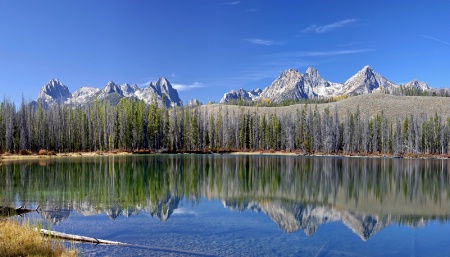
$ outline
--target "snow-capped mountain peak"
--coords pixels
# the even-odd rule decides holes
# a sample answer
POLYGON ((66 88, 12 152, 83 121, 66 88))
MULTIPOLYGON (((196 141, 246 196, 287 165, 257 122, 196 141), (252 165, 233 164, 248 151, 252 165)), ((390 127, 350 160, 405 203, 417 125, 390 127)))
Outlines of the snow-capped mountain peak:
POLYGON ((308 67, 307 71, 306 69, 306 74, 309 74, 311 76, 316 77, 320 76, 317 70, 318 69, 316 69, 313 67, 308 67))
POLYGON ((123 93, 120 87, 113 82, 114 81, 109 81, 103 90, 104 93, 106 94, 110 94, 115 92, 116 93, 120 95, 123 95, 123 93))
POLYGON ((355 95, 367 93, 371 93, 375 90, 383 90, 386 92, 391 92, 397 85, 391 82, 377 73, 369 66, 364 66, 362 70, 361 70, 345 82, 343 89, 343 93, 347 95, 355 95))
POLYGON ((53 104, 59 104, 63 103, 72 96, 67 86, 62 83, 57 79, 52 79, 43 86, 39 92, 38 101, 42 101, 46 103, 53 104))
POLYGON ((295 69, 289 69, 281 73, 281 74, 270 86, 263 90, 263 91, 258 99, 267 98, 275 102, 280 102, 291 99, 298 99, 313 98, 324 95, 329 96, 335 95, 341 88, 340 84, 330 82, 321 77, 316 69, 312 67, 309 67, 304 75, 295 69), (330 85, 336 85, 332 89, 330 85))
POLYGON ((163 95, 165 98, 165 102, 166 106, 178 106, 182 105, 182 102, 178 95, 177 91, 173 88, 171 84, 166 78, 162 77, 155 82, 150 83, 148 87, 144 89, 141 95, 148 95, 148 91, 151 90, 155 91, 160 97, 162 101, 162 99, 163 95))

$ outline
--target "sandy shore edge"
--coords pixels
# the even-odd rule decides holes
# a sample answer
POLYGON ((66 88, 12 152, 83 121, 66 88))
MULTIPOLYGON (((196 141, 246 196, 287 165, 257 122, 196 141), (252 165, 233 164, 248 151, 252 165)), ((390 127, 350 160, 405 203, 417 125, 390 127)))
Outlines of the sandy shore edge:
MULTIPOLYGON (((262 156, 303 156, 326 157, 342 157, 365 158, 409 158, 432 159, 449 159, 450 155, 432 155, 428 154, 412 155, 399 155, 401 156, 386 154, 364 154, 360 155, 356 154, 350 154, 334 153, 330 154, 324 153, 316 153, 308 154, 300 152, 271 151, 252 151, 248 152, 242 151, 230 151, 232 152, 218 153, 209 152, 189 153, 185 153, 181 152, 177 153, 157 153, 160 154, 209 154, 220 155, 224 154, 235 155, 262 156)), ((37 160, 46 159, 69 158, 91 157, 108 156, 117 156, 138 155, 140 154, 134 154, 130 152, 80 152, 78 153, 57 153, 54 155, 43 155, 33 154, 29 155, 9 154, 4 154, 0 155, 0 161, 4 162, 8 161, 23 160, 37 160)))

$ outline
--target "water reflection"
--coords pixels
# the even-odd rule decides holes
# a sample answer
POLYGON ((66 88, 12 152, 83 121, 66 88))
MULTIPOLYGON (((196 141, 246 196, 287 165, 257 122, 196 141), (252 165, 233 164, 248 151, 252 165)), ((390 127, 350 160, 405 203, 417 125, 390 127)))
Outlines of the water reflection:
POLYGON ((154 155, 150 156, 118 156, 87 159, 43 160, 36 162, 7 163, 1 166, 0 179, 0 203, 14 205, 19 201, 19 205, 36 204, 42 207, 41 216, 57 224, 68 218, 73 210, 83 215, 95 215, 103 212, 112 219, 122 216, 128 217, 144 211, 164 221, 170 218, 183 198, 196 205, 203 199, 220 199, 227 209, 243 211, 256 211, 265 213, 287 233, 303 230, 308 235, 313 234, 321 224, 334 221, 341 221, 362 239, 366 240, 385 227, 393 223, 417 226, 432 220, 447 220, 450 216, 450 179, 449 172, 450 162, 446 160, 411 160, 355 158, 309 157, 241 156, 154 155))

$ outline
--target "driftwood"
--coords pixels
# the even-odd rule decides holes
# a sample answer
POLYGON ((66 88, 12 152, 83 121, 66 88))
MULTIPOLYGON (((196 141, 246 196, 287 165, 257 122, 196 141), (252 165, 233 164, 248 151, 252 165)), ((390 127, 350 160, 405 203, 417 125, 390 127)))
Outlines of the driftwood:
POLYGON ((67 240, 78 242, 89 243, 104 245, 111 245, 126 246, 130 246, 129 244, 113 241, 98 239, 90 237, 81 236, 63 233, 44 229, 40 229, 40 233, 46 236, 53 238, 67 240))
POLYGON ((40 233, 51 238, 59 239, 77 242, 84 243, 92 243, 98 245, 124 246, 137 248, 163 252, 172 253, 177 253, 193 255, 202 256, 216 256, 207 253, 195 252, 196 251, 183 250, 167 248, 147 246, 137 245, 124 243, 113 241, 98 239, 90 237, 87 237, 70 234, 63 233, 44 229, 40 229, 40 233))
POLYGON ((23 206, 19 207, 20 208, 15 208, 4 206, 0 206, 0 216, 5 217, 16 216, 31 212, 38 211, 39 206, 35 209, 28 209, 23 206))

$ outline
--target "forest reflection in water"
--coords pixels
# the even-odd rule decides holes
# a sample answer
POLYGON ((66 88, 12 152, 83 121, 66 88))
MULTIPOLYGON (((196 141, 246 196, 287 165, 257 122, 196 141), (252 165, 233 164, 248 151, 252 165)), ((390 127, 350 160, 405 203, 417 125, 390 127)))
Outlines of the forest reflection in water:
POLYGON ((83 215, 104 213, 112 219, 122 216, 130 216, 143 211, 157 217, 162 221, 169 219, 183 199, 195 204, 210 199, 220 199, 226 208, 242 211, 249 210, 266 213, 283 231, 288 233, 303 229, 307 235, 313 234, 321 224, 334 221, 341 221, 362 239, 366 240, 385 227, 393 223, 417 226, 432 220, 447 220, 450 216, 449 198, 450 194, 450 161, 445 160, 319 157, 249 156, 224 155, 151 155, 147 156, 117 156, 76 159, 51 159, 4 163, 0 168, 0 205, 38 205, 42 207, 41 215, 55 223, 63 222, 74 210, 83 215))

